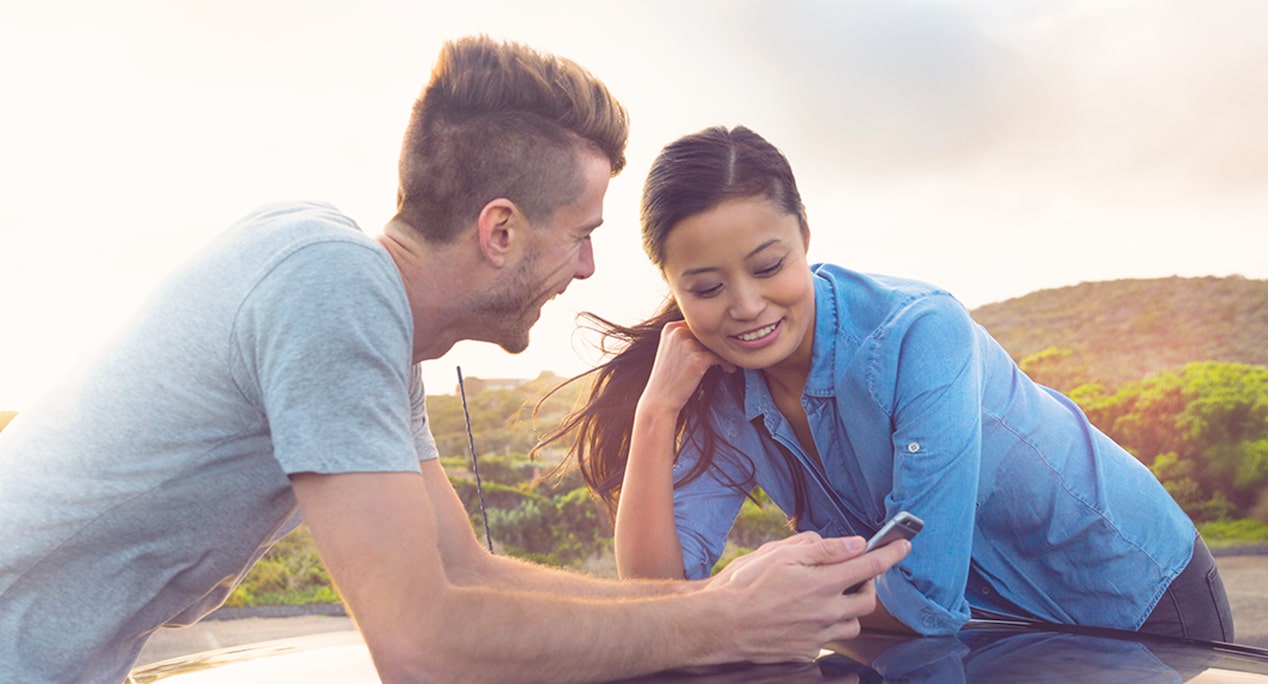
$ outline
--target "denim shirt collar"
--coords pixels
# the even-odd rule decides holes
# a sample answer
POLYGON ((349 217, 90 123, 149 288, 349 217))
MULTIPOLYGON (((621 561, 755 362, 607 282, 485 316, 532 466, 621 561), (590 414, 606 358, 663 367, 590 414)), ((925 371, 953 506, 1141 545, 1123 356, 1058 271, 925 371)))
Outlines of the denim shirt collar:
MULTIPOLYGON (((836 305, 834 286, 830 279, 816 272, 812 265, 814 291, 815 295, 814 325, 811 367, 803 394, 811 396, 830 397, 835 394, 835 372, 838 311, 836 305)), ((768 387, 760 370, 744 369, 744 402, 746 419, 750 422, 759 417, 777 411, 768 387)))

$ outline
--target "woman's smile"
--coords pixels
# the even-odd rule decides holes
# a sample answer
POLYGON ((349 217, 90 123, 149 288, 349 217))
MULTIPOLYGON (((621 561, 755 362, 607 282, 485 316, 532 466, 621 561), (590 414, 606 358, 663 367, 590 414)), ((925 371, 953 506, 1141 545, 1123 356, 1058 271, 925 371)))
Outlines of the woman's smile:
POLYGON ((760 348, 774 342, 783 326, 784 320, 782 319, 768 325, 732 336, 732 339, 741 346, 752 349, 760 348))

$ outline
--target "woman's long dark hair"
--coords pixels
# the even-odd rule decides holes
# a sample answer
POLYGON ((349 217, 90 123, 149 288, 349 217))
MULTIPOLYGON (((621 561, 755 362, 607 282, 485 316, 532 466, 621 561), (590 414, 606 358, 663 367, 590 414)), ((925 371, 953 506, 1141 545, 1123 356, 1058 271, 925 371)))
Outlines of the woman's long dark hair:
MULTIPOLYGON (((654 161, 643 188, 641 215, 643 246, 654 265, 664 269, 664 241, 678 223, 731 199, 761 197, 772 201, 782 210, 797 217, 803 231, 807 230, 802 203, 789 163, 779 150, 748 128, 713 127, 682 137, 665 147, 654 161)), ((554 441, 568 440, 584 481, 614 517, 630 448, 635 409, 649 379, 663 326, 684 317, 672 298, 654 316, 630 328, 616 324, 588 312, 582 315, 601 336, 600 351, 613 357, 595 369, 566 381, 565 385, 591 376, 592 384, 577 408, 533 448, 534 454, 554 441)), ((679 414, 675 432, 678 446, 688 439, 697 440, 701 456, 695 465, 675 482, 675 488, 692 481, 710 469, 726 436, 718 435, 707 414, 717 397, 723 373, 717 366, 706 373, 692 397, 679 414)), ((805 504, 805 479, 800 466, 784 451, 793 479, 795 503, 794 521, 802 515, 805 504)), ((754 465, 748 460, 746 481, 726 483, 746 491, 753 481, 754 465)), ((738 458, 748 458, 735 449, 727 449, 738 458)))

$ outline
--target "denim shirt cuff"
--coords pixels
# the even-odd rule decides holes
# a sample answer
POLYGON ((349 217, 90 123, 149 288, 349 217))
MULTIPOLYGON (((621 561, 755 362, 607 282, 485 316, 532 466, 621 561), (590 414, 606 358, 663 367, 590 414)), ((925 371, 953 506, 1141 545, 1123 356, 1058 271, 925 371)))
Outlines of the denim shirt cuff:
POLYGON ((876 578, 877 596, 891 615, 910 628, 924 636, 938 636, 955 634, 970 619, 967 603, 961 597, 959 610, 950 610, 930 600, 913 586, 902 574, 900 569, 894 568, 876 578))
POLYGON ((708 579, 711 575, 712 567, 707 563, 706 559, 694 557, 684 552, 684 575, 687 580, 699 580, 708 579))

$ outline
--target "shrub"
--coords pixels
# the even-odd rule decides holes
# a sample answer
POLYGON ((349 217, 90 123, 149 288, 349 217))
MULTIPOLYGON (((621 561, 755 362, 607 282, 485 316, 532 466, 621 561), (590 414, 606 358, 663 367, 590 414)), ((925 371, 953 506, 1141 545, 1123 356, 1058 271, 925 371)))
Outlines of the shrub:
POLYGON ((793 531, 789 528, 787 516, 776 506, 768 500, 760 504, 750 499, 745 501, 730 532, 729 541, 741 547, 756 548, 767 542, 789 536, 793 531))
POLYGON ((1268 543, 1268 525, 1253 519, 1241 519, 1237 520, 1220 520, 1199 525, 1198 529, 1206 543, 1213 548, 1255 544, 1268 543))
POLYGON ((322 562, 306 525, 301 525, 278 542, 260 559, 226 601, 225 605, 232 607, 249 607, 259 605, 302 605, 316 603, 336 603, 341 601, 322 562))

